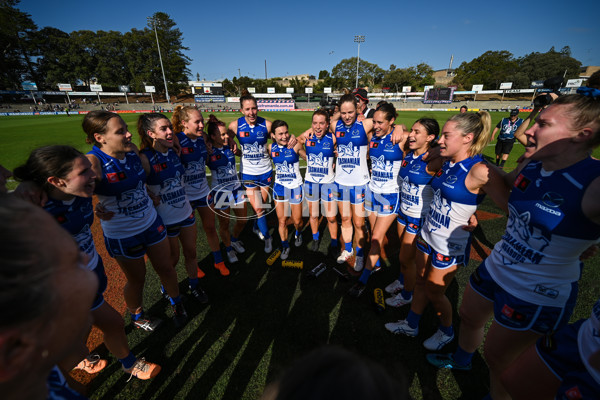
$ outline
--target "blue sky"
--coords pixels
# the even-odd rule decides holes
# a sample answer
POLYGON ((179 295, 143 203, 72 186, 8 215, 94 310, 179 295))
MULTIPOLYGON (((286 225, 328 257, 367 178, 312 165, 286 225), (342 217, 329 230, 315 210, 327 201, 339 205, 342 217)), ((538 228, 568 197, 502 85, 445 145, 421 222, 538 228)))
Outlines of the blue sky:
POLYGON ((95 2, 64 0, 54 1, 24 0, 16 7, 30 14, 38 27, 51 26, 69 32, 76 30, 115 30, 124 32, 134 28, 140 29, 147 25, 146 18, 159 11, 169 14, 183 34, 185 46, 191 48, 186 53, 193 61, 189 68, 193 78, 199 73, 201 79, 219 80, 240 74, 256 78, 265 78, 265 59, 268 77, 308 73, 317 76, 320 70, 330 70, 343 59, 356 56, 358 50, 353 35, 365 35, 366 39, 360 48, 360 57, 385 69, 392 64, 402 68, 424 62, 436 69, 447 68, 452 54, 455 68, 489 50, 507 50, 517 57, 533 52, 547 52, 553 45, 558 50, 567 45, 571 48, 573 56, 585 65, 600 65, 600 29, 596 20, 600 12, 600 1, 588 0, 572 3, 575 8, 568 8, 568 2, 551 0, 545 2, 515 1, 493 2, 485 1, 383 1, 316 1, 310 0, 294 2, 280 1, 154 1, 95 2))

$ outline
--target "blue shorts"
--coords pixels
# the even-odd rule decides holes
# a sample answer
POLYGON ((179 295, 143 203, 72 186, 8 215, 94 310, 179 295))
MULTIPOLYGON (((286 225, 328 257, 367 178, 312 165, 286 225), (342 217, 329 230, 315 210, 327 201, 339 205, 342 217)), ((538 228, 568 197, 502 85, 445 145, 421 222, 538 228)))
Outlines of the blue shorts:
POLYGON ((120 239, 111 239, 104 236, 106 248, 112 258, 121 257, 135 259, 143 257, 146 253, 147 248, 165 239, 167 235, 167 230, 163 223, 161 218, 157 215, 156 219, 152 225, 147 229, 145 231, 131 237, 120 239))
POLYGON ((559 329, 567 324, 574 308, 578 290, 578 284, 574 282, 569 299, 564 307, 541 306, 520 299, 507 292, 494 281, 488 271, 484 260, 472 274, 470 278, 471 287, 480 295, 494 303, 494 317, 497 323, 511 330, 522 331, 530 330, 540 334, 545 334, 559 329))
POLYGON ((304 182, 304 193, 307 201, 312 202, 319 201, 326 202, 330 202, 335 200, 335 196, 334 194, 337 190, 337 185, 334 183, 324 183, 304 182))
POLYGON ((579 351, 578 342, 578 333, 581 325, 587 320, 583 319, 564 327, 548 337, 539 338, 536 344, 536 351, 540 358, 558 379, 562 381, 561 385, 557 393, 557 399, 569 399, 573 398, 590 399, 595 398, 600 400, 600 385, 589 373, 582 361, 579 351), (581 397, 569 397, 570 394, 577 394, 577 391, 581 397))
POLYGON ((367 185, 352 186, 348 186, 336 184, 336 192, 333 194, 337 201, 345 202, 349 202, 352 204, 361 204, 365 202, 365 194, 367 185))
POLYGON ((273 188, 274 196, 274 200, 277 202, 288 202, 291 204, 298 204, 302 203, 303 197, 303 186, 301 185, 293 189, 287 188, 281 185, 276 183, 273 188))
POLYGON ((253 188, 257 187, 270 186, 272 182, 272 178, 273 170, 259 175, 255 175, 242 173, 242 182, 246 188, 253 188))
POLYGON ((175 237, 179 236, 181 228, 191 226, 195 224, 195 218, 193 213, 185 219, 179 222, 174 224, 166 225, 167 235, 169 237, 175 237))
POLYGON ((104 267, 103 262, 100 256, 98 256, 98 262, 96 266, 92 271, 96 274, 99 284, 95 299, 90 310, 94 310, 98 308, 104 303, 104 299, 103 294, 107 287, 107 278, 104 267))
POLYGON ((208 195, 202 198, 194 200, 190 200, 190 204, 193 210, 195 210, 198 208, 203 207, 207 207, 211 205, 213 199, 211 194, 209 193, 208 195))
POLYGON ((400 202, 399 201, 399 193, 376 193, 372 192, 368 187, 365 194, 365 208, 367 211, 374 212, 380 215, 388 215, 397 214, 400 202))
POLYGON ((241 187, 231 190, 217 190, 216 192, 212 192, 213 196, 213 208, 217 210, 224 210, 237 205, 244 203, 246 199, 245 191, 241 187))
POLYGON ((405 227, 405 231, 411 234, 416 235, 420 233, 423 223, 425 219, 424 217, 418 218, 411 217, 406 215, 400 210, 398 210, 397 222, 405 227))
POLYGON ((438 252, 433 248, 419 235, 416 241, 417 249, 426 254, 431 256, 431 262, 433 267, 437 269, 445 269, 453 266, 462 264, 467 266, 469 259, 468 253, 470 250, 470 238, 466 247, 467 249, 465 255, 457 256, 452 256, 444 255, 438 252))

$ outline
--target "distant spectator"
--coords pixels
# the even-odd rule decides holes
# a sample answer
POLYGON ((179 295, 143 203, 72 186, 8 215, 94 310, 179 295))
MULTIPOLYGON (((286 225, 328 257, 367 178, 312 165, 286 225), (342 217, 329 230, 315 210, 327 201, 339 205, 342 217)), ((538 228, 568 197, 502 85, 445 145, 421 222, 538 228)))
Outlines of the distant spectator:
POLYGON ((375 111, 374 109, 368 108, 368 103, 369 103, 367 91, 362 88, 357 88, 352 91, 352 93, 355 97, 357 101, 357 111, 361 114, 366 118, 373 118, 375 111))
POLYGON ((462 114, 467 112, 468 111, 468 107, 465 105, 464 105, 460 107, 460 113, 462 114))

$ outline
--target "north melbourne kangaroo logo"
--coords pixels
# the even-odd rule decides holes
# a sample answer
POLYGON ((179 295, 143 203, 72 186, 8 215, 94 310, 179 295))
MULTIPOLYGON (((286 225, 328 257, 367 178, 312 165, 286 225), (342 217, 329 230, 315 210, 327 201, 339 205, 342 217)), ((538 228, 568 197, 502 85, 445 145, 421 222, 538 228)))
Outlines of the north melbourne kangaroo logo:
MULTIPOLYGON (((527 211, 521 214, 509 203, 509 214, 507 226, 507 232, 504 237, 509 236, 504 240, 518 253, 524 257, 534 260, 536 254, 527 254, 531 252, 536 253, 541 252, 549 245, 550 240, 542 235, 540 230, 530 225, 531 213, 527 211), (523 244, 528 246, 524 248, 523 244)), ((503 255, 503 262, 506 266, 515 263, 503 255)))
POLYGON ((136 188, 126 191, 118 196, 117 201, 117 205, 121 212, 127 215, 137 218, 141 218, 145 215, 143 213, 137 212, 145 207, 141 204, 144 204, 147 202, 148 198, 144 190, 144 185, 142 181, 139 181, 136 188))
POLYGON ((443 197, 442 199, 440 188, 434 192, 434 196, 431 205, 429 217, 430 219, 431 233, 443 226, 448 228, 450 219, 448 215, 451 210, 451 205, 443 197))
POLYGON ((226 166, 221 166, 217 168, 216 173, 216 177, 219 182, 226 181, 230 179, 235 177, 236 172, 234 167, 230 161, 226 166))
POLYGON ((309 170, 312 175, 311 175, 318 183, 322 180, 324 175, 326 175, 326 169, 328 165, 328 157, 323 157, 323 153, 316 154, 312 153, 308 155, 308 160, 309 170))
POLYGON ((203 162, 193 161, 187 164, 184 180, 185 179, 186 184, 188 184, 193 188, 198 189, 202 188, 205 175, 205 166, 203 162))
POLYGON ((254 165, 258 165, 263 157, 264 155, 264 147, 256 142, 254 143, 249 143, 243 144, 243 154, 250 163, 254 165))
POLYGON ((338 147, 338 162, 340 166, 346 173, 350 174, 356 167, 359 162, 360 152, 360 147, 354 147, 352 143, 348 143, 347 145, 339 144, 338 147))
POLYGON ((280 164, 276 164, 276 172, 280 179, 291 180, 295 178, 295 174, 294 165, 292 164, 288 164, 285 160, 284 162, 280 164))

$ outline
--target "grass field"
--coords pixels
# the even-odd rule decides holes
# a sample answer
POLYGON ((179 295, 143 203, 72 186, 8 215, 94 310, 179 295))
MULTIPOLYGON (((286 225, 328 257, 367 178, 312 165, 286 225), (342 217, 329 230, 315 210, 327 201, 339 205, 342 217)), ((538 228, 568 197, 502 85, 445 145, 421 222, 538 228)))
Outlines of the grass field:
MULTIPOLYGON (((421 323, 421 331, 417 339, 391 335, 382 324, 406 317, 409 308, 387 309, 381 314, 375 314, 372 302, 372 290, 390 283, 398 275, 397 244, 391 231, 385 268, 370 279, 368 290, 357 300, 344 295, 353 283, 339 279, 331 269, 336 262, 325 255, 330 236, 324 232, 319 253, 312 253, 303 249, 292 249, 291 259, 304 260, 304 270, 282 268, 279 262, 268 268, 262 244, 248 226, 242 236, 248 250, 231 269, 231 275, 223 279, 214 269, 204 233, 199 227, 198 258, 207 276, 200 281, 211 299, 208 307, 187 303, 190 322, 180 331, 176 331, 169 320, 157 332, 150 334, 126 327, 130 344, 134 352, 162 365, 163 371, 151 381, 127 381, 114 357, 107 356, 113 362, 88 385, 93 399, 168 399, 172 398, 219 399, 256 399, 267 383, 271 382, 290 362, 319 345, 337 344, 382 364, 391 375, 405 382, 413 399, 480 399, 488 392, 488 369, 481 356, 476 356, 473 371, 466 373, 435 370, 426 363, 422 342, 436 330, 437 321, 433 311, 428 307, 421 323), (306 271, 324 260, 330 269, 314 281, 306 277, 306 271)), ((11 169, 23 162, 31 149, 46 144, 57 143, 70 144, 84 151, 88 150, 81 128, 82 116, 26 116, 20 117, 0 117, 0 163, 11 169)), ((480 226, 474 235, 483 253, 501 238, 506 222, 498 208, 486 199, 480 208, 480 226)), ((581 294, 572 320, 588 317, 591 306, 600 293, 600 260, 598 255, 586 263, 580 289, 581 294)), ((169 319, 168 305, 160 298, 158 279, 153 272, 148 274, 145 293, 145 306, 151 313, 169 319)), ((302 132, 310 126, 310 112, 263 112, 264 118, 287 120, 292 133, 302 132)), ((469 275, 478 264, 476 250, 469 265, 460 270, 448 291, 449 298, 458 306, 469 275)), ((398 122, 409 125, 424 114, 443 122, 452 114, 445 112, 401 112, 398 122)), ((511 170, 523 148, 516 144, 507 166, 511 170)), ((134 131, 136 114, 121 114, 134 131)), ((218 117, 228 123, 240 114, 220 113, 218 117)), ((177 267, 183 290, 186 286, 184 268, 181 264, 177 267)), ((492 113, 494 126, 507 113, 492 113)), ((272 233, 276 222, 272 213, 269 222, 272 233)), ((304 242, 310 241, 310 230, 304 230, 304 242)), ((489 146, 484 154, 493 157, 493 147, 489 146)), ((455 341, 445 350, 454 351, 455 341)), ((98 351, 105 356, 107 351, 101 346, 98 351)), ((460 319, 455 310, 455 326, 460 319)), ((280 243, 275 232, 275 247, 280 243)))

